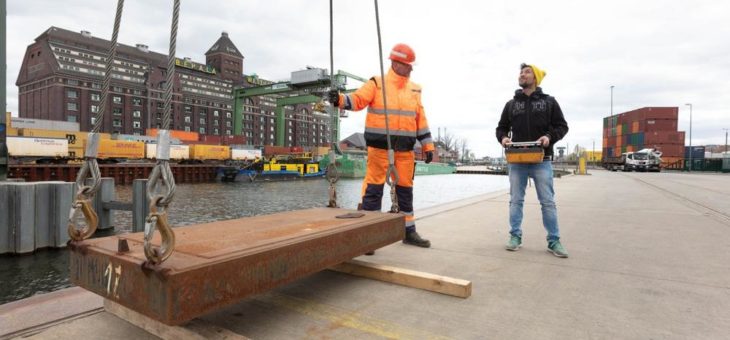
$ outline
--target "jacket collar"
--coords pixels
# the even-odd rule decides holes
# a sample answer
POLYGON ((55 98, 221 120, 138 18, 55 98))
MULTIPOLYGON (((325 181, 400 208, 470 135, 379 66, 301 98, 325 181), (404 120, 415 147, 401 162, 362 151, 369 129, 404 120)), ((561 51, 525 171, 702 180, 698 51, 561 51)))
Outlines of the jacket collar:
POLYGON ((386 74, 386 79, 387 83, 391 83, 393 84, 398 88, 403 88, 407 83, 409 79, 408 77, 401 76, 395 73, 391 66, 389 70, 387 76, 386 74))
POLYGON ((539 98, 547 95, 542 92, 542 87, 537 87, 535 91, 529 96, 523 93, 522 89, 517 89, 515 92, 514 99, 526 99, 531 97, 534 98, 539 98))

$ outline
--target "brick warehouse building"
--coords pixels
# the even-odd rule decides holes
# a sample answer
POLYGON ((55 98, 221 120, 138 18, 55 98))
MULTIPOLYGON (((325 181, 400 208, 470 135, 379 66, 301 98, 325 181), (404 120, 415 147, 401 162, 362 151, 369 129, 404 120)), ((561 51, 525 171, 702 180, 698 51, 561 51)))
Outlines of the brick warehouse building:
MULTIPOLYGON (((106 61, 110 42, 93 36, 86 30, 78 33, 52 26, 35 39, 35 43, 28 46, 16 83, 19 88, 19 117, 79 122, 82 131, 89 131, 97 114, 106 61)), ((207 52, 205 64, 194 62, 188 58, 176 59, 171 129, 197 132, 202 135, 215 136, 232 135, 234 118, 232 91, 235 86, 255 86, 263 80, 252 77, 245 77, 243 73, 243 56, 225 32, 207 52)), ((167 56, 150 50, 143 44, 132 46, 118 44, 109 96, 101 132, 144 135, 145 129, 161 127, 164 108, 164 85, 167 66, 167 56)), ((329 141, 320 131, 329 132, 329 120, 314 112, 311 105, 300 105, 287 108, 286 136, 289 146, 327 145, 329 141)), ((244 103, 243 134, 246 145, 270 145, 275 141, 274 97, 258 97, 244 103)))

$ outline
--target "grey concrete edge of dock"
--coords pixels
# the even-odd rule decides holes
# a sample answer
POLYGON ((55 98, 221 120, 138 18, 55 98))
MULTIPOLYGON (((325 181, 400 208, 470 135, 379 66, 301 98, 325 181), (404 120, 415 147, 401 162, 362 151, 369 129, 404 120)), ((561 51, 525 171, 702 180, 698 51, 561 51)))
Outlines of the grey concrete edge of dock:
MULTIPOLYGON (((357 259, 472 281, 473 296, 462 299, 333 272, 324 271, 200 318, 207 323, 253 339, 330 338, 481 339, 486 338, 539 339, 724 339, 730 331, 730 183, 729 175, 672 173, 617 173, 595 170, 591 176, 571 176, 554 180, 563 242, 571 256, 567 259, 556 258, 547 252, 539 205, 533 188, 528 188, 525 206, 523 247, 517 252, 506 252, 504 246, 508 237, 508 192, 502 191, 418 211, 418 231, 434 243, 429 250, 398 243, 378 250, 374 256, 364 256, 357 259)), ((101 309, 103 299, 76 287, 0 306, 0 338, 22 336, 34 339, 70 339, 74 338, 135 339, 157 338, 101 309)))

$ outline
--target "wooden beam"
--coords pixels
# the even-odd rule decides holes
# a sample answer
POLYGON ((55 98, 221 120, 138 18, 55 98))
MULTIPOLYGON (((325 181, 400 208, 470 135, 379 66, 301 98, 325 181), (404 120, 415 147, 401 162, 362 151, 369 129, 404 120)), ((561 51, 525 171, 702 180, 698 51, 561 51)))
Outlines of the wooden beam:
POLYGON ((172 339, 176 340, 185 339, 198 339, 202 340, 207 339, 250 339, 246 337, 233 332, 225 328, 219 327, 201 319, 195 319, 182 326, 170 326, 127 308, 109 299, 104 299, 104 309, 108 312, 150 333, 163 339, 172 339))
POLYGON ((363 277, 415 288, 426 290, 448 295, 464 298, 468 298, 471 294, 471 282, 466 280, 458 279, 422 272, 362 261, 356 260, 350 260, 329 268, 330 270, 363 277))

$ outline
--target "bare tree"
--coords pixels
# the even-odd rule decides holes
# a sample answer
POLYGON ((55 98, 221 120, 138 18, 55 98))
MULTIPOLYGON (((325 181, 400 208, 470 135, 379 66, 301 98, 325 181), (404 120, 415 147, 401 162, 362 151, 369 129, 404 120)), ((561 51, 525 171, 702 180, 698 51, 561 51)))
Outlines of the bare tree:
POLYGON ((466 157, 468 156, 470 150, 468 148, 468 141, 466 138, 462 138, 461 140, 460 138, 460 153, 462 158, 462 162, 464 162, 466 157))
POLYGON ((457 139, 451 134, 450 133, 446 133, 438 142, 443 149, 447 151, 454 151, 458 149, 456 145, 456 143, 457 139))

